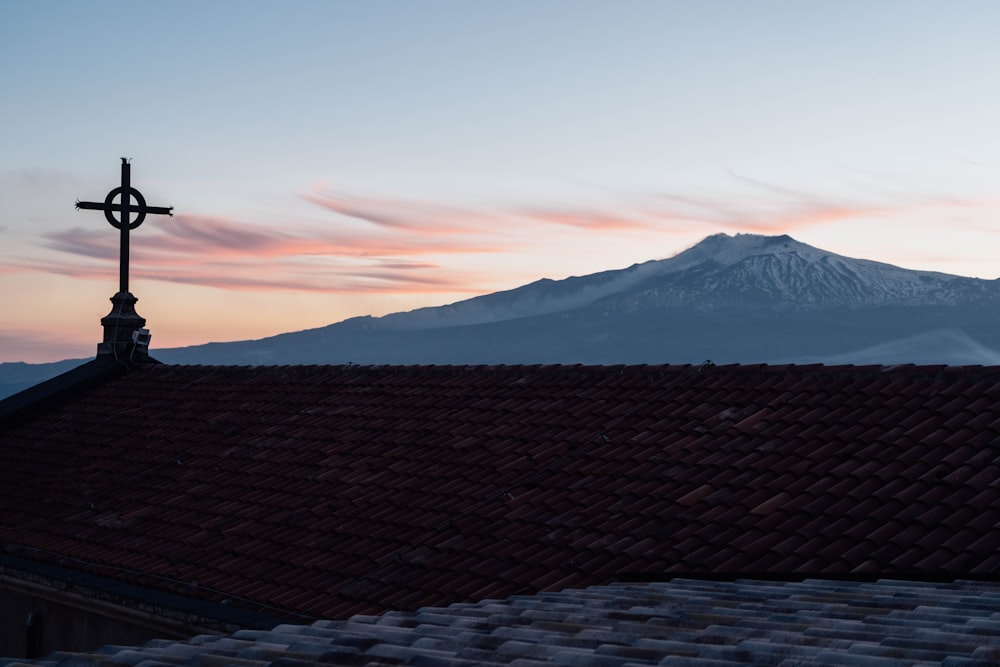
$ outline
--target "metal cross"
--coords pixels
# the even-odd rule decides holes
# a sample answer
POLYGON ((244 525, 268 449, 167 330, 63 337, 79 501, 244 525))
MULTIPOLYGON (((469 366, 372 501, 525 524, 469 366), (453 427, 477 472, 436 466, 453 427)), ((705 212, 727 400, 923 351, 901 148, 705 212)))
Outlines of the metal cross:
POLYGON ((130 185, 130 165, 127 159, 123 157, 121 167, 121 186, 111 190, 102 203, 76 201, 76 209, 102 210, 107 221, 113 226, 121 231, 120 242, 120 293, 128 295, 129 235, 129 231, 141 225, 147 214, 161 214, 171 216, 173 207, 156 207, 147 205, 141 193, 130 185), (129 220, 132 213, 136 214, 135 220, 129 220), (115 212, 120 213, 120 219, 115 218, 115 212), (115 204, 116 198, 121 200, 115 204))

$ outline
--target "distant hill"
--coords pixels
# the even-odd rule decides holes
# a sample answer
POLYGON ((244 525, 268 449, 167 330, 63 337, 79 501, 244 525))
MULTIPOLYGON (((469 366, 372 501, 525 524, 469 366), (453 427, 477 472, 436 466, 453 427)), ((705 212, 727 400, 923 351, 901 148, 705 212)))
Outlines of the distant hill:
POLYGON ((0 363, 0 399, 28 388, 46 379, 58 375, 84 363, 86 359, 71 359, 56 362, 37 364, 31 364, 20 362, 14 362, 0 363))
MULTIPOLYGON (((905 269, 888 264, 839 256, 783 236, 717 234, 671 258, 559 281, 543 279, 518 288, 445 305, 378 317, 357 317, 324 327, 261 339, 151 351, 154 357, 167 363, 239 364, 310 364, 699 363, 707 359, 717 363, 863 363, 1000 364, 1000 282, 905 269)), ((6 376, 8 364, 0 364, 0 377, 6 376)))

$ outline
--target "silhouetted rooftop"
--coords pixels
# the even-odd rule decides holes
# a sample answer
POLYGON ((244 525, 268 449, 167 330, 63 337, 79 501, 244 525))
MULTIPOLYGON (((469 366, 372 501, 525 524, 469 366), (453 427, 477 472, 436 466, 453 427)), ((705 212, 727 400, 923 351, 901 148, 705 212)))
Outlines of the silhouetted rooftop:
POLYGON ((157 590, 292 619, 337 618, 639 579, 702 577, 994 578, 1000 566, 1000 445, 999 368, 769 366, 227 367, 143 365, 0 430, 0 537, 6 554, 39 564, 59 565, 157 590))

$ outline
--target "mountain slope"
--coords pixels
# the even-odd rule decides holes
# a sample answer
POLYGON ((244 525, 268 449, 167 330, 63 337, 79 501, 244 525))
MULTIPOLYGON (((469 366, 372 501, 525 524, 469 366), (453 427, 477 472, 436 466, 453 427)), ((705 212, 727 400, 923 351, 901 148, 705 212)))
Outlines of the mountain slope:
MULTIPOLYGON (((782 236, 717 234, 670 258, 563 280, 543 279, 515 289, 485 295, 447 305, 376 317, 357 317, 324 327, 255 340, 152 351, 155 357, 167 363, 242 364, 317 364, 698 363, 708 358, 717 363, 998 363, 1000 354, 1000 283, 933 272, 908 270, 888 264, 840 256, 782 236)), ((0 379, 17 371, 16 386, 26 383, 25 368, 0 363, 0 379)))
POLYGON ((735 235, 716 234, 672 258, 645 262, 623 269, 558 280, 543 279, 515 289, 485 295, 439 307, 431 307, 379 317, 353 318, 367 329, 423 329, 487 323, 574 310, 598 303, 615 310, 636 311, 648 308, 691 306, 701 310, 750 306, 784 309, 902 305, 952 305, 989 298, 1000 300, 1000 283, 933 272, 910 270, 874 261, 848 258, 801 243, 788 236, 735 235))
POLYGON ((719 308, 768 307, 782 310, 899 305, 954 305, 984 298, 1000 299, 1000 284, 934 272, 906 270, 889 264, 844 257, 798 242, 787 236, 715 235, 675 257, 659 263, 670 270, 660 272, 632 292, 616 299, 617 306, 628 310, 689 305, 704 310, 719 308))
MULTIPOLYGON (((851 351, 862 351, 866 362, 888 341, 903 341, 926 332, 950 329, 963 335, 936 338, 942 347, 915 345, 913 362, 935 363, 937 359, 973 358, 980 349, 984 364, 993 359, 991 347, 1000 348, 1000 320, 991 313, 1000 311, 1000 283, 927 271, 915 271, 873 261, 843 257, 782 236, 718 234, 669 259, 647 262, 622 269, 557 281, 547 280, 445 306, 383 316, 356 318, 326 327, 259 340, 156 352, 163 361, 215 363, 620 363, 699 362, 707 357, 719 362, 810 362, 849 359, 851 351)), ((894 350, 893 361, 907 350, 894 350)))
POLYGON ((71 359, 55 362, 36 364, 30 364, 22 362, 12 362, 0 363, 0 399, 28 388, 40 382, 70 370, 88 361, 87 359, 71 359))

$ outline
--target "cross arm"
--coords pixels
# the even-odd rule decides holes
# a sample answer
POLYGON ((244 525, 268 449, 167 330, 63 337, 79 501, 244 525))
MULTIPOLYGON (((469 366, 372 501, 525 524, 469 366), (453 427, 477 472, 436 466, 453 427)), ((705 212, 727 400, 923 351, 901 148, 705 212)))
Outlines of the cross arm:
MULTIPOLYGON (((85 202, 77 201, 75 205, 76 209, 97 210, 105 211, 109 209, 115 211, 121 211, 121 205, 117 204, 109 206, 103 202, 85 202)), ((172 216, 172 207, 147 206, 143 209, 146 213, 153 214, 158 214, 172 216)), ((137 206, 132 209, 136 210, 137 206)))

